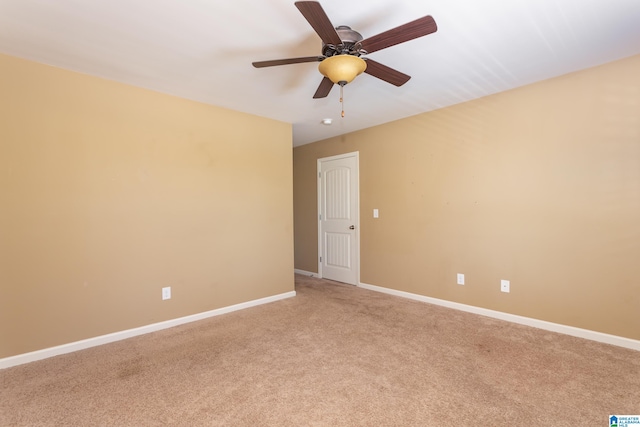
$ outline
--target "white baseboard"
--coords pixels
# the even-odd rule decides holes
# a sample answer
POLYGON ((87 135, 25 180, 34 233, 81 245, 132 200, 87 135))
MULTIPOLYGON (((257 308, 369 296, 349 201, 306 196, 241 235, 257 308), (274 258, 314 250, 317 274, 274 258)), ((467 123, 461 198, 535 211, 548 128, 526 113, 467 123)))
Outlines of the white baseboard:
POLYGON ((292 297, 296 296, 296 291, 291 291, 286 293, 263 298, 213 310, 144 326, 136 328, 100 336, 49 348, 0 359, 0 369, 3 369, 51 357, 85 349, 133 337, 212 317, 292 297))
POLYGON ((563 334, 635 350, 640 352, 640 341, 627 338, 569 326, 507 313, 492 310, 425 296, 363 283, 360 283, 359 286, 366 289, 437 305, 507 321, 563 334))
POLYGON ((317 273, 307 271, 298 269, 294 269, 294 272, 301 275, 313 277, 319 277, 319 274, 317 273))

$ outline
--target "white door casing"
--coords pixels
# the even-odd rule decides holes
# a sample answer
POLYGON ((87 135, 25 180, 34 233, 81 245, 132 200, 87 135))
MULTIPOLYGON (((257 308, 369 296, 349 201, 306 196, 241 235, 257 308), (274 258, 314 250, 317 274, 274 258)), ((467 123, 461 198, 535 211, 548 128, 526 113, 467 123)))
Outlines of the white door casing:
POLYGON ((358 152, 318 159, 318 219, 319 269, 320 277, 345 283, 357 285, 359 278, 359 236, 358 169, 359 161, 358 152))

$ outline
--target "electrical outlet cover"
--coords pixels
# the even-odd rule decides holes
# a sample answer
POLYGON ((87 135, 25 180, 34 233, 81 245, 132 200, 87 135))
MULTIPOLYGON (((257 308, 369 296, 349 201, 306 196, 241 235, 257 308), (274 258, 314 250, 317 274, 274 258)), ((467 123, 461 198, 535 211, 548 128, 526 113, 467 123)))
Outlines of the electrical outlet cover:
POLYGON ((511 292, 510 291, 510 281, 508 280, 501 280, 501 291, 507 293, 511 292))
POLYGON ((465 283, 464 274, 457 273, 457 284, 462 285, 466 284, 465 283))

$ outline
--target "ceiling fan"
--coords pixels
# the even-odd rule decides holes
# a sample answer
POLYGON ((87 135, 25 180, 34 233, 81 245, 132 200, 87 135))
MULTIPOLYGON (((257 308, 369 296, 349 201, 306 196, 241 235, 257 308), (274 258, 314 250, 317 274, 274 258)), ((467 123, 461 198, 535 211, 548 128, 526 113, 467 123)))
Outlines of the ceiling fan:
POLYGON ((342 87, 353 80, 357 76, 363 72, 387 82, 396 86, 401 86, 409 80, 410 76, 368 58, 364 60, 362 56, 433 33, 437 30, 437 26, 432 16, 426 16, 368 38, 364 39, 361 34, 344 25, 334 27, 318 1, 296 1, 295 5, 320 37, 322 41, 321 55, 293 58, 253 62, 253 66, 257 68, 311 62, 320 62, 319 69, 324 77, 312 98, 323 98, 327 96, 335 83, 342 87))

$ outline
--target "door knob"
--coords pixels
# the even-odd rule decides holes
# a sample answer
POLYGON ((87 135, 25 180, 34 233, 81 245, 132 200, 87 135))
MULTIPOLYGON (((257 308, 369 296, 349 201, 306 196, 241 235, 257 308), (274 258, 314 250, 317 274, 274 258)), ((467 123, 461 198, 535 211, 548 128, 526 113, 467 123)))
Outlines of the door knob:
POLYGON ((355 228, 354 224, 353 226, 352 224, 349 228, 350 230, 354 230, 355 228))

